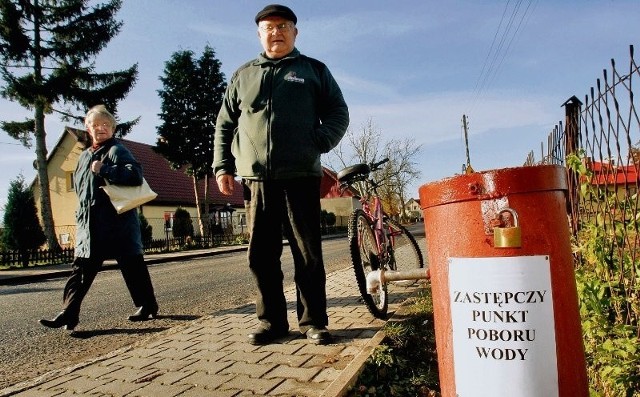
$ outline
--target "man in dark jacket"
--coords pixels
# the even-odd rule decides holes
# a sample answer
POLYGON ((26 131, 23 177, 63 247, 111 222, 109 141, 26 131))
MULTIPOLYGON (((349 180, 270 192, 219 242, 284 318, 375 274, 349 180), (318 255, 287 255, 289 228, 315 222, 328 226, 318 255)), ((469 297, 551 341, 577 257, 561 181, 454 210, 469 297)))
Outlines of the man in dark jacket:
POLYGON ((289 240, 295 264, 295 280, 297 288, 297 314, 299 330, 313 343, 324 344, 331 342, 331 335, 327 329, 328 322, 325 284, 326 278, 322 256, 320 232, 320 183, 322 174, 320 155, 334 148, 345 134, 349 120, 348 109, 339 87, 326 66, 319 61, 301 54, 295 47, 297 17, 289 7, 275 4, 267 6, 254 17, 264 52, 255 59, 241 66, 232 76, 217 121, 214 142, 214 170, 220 191, 224 194, 232 194, 235 174, 242 178, 250 235, 248 262, 258 287, 256 309, 261 325, 248 337, 251 344, 266 344, 287 335, 289 329, 280 258, 283 250, 282 234, 289 240))

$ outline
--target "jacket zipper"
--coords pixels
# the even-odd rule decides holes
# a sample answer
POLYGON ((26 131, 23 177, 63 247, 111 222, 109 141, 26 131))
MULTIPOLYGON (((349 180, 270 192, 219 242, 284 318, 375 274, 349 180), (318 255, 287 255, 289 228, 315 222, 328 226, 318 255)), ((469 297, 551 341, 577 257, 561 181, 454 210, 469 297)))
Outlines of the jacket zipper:
POLYGON ((265 179, 271 179, 271 154, 272 136, 271 131, 272 123, 273 89, 273 85, 275 70, 275 65, 269 63, 268 85, 269 93, 268 91, 267 114, 267 137, 266 158, 266 162, 265 179))

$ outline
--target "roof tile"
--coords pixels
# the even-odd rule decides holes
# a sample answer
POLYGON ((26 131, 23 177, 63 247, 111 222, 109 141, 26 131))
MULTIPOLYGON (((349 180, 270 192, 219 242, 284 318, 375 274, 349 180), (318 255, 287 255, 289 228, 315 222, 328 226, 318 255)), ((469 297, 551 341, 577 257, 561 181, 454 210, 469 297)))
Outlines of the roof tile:
MULTIPOLYGON (((120 139, 142 166, 145 177, 150 186, 159 195, 153 202, 160 204, 190 205, 195 207, 195 198, 193 184, 193 178, 185 173, 183 169, 172 169, 169 162, 161 155, 155 152, 151 145, 132 141, 124 139, 120 139)), ((225 196, 219 191, 215 178, 209 178, 209 204, 229 204, 233 207, 240 207, 244 206, 242 187, 237 180, 233 195, 225 196)), ((200 199, 204 199, 204 180, 198 180, 198 192, 200 199)))

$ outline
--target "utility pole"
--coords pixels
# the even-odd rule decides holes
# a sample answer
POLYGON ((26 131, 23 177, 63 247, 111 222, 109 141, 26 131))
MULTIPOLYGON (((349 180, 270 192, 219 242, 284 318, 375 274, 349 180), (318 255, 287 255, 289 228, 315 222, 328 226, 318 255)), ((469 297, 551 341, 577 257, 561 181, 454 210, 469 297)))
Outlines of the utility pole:
POLYGON ((466 115, 463 114, 463 118, 462 119, 463 123, 464 137, 465 141, 466 157, 466 164, 463 168, 463 172, 466 174, 470 174, 474 172, 473 168, 471 167, 469 150, 468 135, 468 127, 466 115))

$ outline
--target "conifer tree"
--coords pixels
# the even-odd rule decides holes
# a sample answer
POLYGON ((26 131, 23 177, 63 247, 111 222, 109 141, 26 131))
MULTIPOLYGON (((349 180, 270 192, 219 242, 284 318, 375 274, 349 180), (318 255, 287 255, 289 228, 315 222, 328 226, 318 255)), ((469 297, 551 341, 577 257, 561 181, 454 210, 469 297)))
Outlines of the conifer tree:
POLYGON ((174 221, 172 230, 174 238, 177 238, 180 242, 180 244, 184 244, 187 237, 193 237, 194 229, 192 223, 191 217, 188 211, 183 208, 179 207, 174 211, 174 221))
POLYGON ((200 231, 202 235, 206 234, 202 214, 208 214, 208 181, 212 173, 213 149, 213 139, 217 115, 220 108, 226 87, 223 74, 220 70, 221 62, 215 58, 215 52, 210 46, 206 46, 200 59, 194 59, 193 51, 180 51, 173 54, 170 60, 165 63, 164 76, 160 77, 164 88, 158 91, 161 101, 161 110, 160 117, 163 123, 156 129, 159 136, 154 150, 166 158, 174 169, 184 168, 186 174, 192 176, 196 203, 198 210, 200 231), (204 209, 197 192, 197 183, 201 178, 205 180, 204 209))
MULTIPOLYGON (((113 18, 122 5, 122 0, 112 0, 90 7, 87 0, 0 0, 0 71, 4 84, 0 89, 1 96, 33 112, 33 117, 20 121, 4 121, 0 123, 1 128, 28 148, 32 148, 32 136, 35 137, 36 167, 41 194, 40 199, 41 216, 49 248, 58 250, 59 246, 55 233, 51 205, 47 167, 47 157, 45 117, 55 112, 65 121, 82 121, 82 116, 90 106, 102 103, 115 112, 117 102, 124 98, 136 81, 137 75, 137 64, 121 71, 97 73, 93 59, 120 30, 122 23, 113 18)), ((136 121, 121 125, 120 135, 124 135, 136 121)))
POLYGON ((29 251, 39 248, 46 240, 44 233, 41 226, 37 215, 37 211, 32 191, 26 184, 23 176, 19 175, 16 180, 11 181, 3 221, 4 227, 3 240, 3 244, 7 249, 19 251, 23 266, 27 266, 29 258, 29 251))

